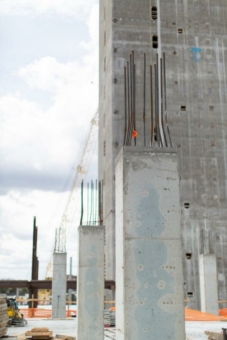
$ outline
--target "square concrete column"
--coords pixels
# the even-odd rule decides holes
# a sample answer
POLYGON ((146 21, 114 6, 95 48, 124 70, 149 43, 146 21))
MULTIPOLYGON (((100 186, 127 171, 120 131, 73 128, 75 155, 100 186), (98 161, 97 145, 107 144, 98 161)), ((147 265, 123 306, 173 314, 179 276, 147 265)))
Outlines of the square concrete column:
POLYGON ((77 340, 103 340, 104 336, 104 226, 79 226, 78 249, 79 253, 78 258, 77 295, 77 340))
POLYGON ((52 290, 52 318, 65 318, 66 316, 66 262, 67 254, 65 253, 54 253, 53 256, 53 269, 52 290))
POLYGON ((200 286, 201 307, 201 311, 217 315, 219 314, 218 297, 218 288, 217 269, 216 254, 201 254, 199 257, 199 264, 200 286))
POLYGON ((185 340, 183 283, 182 250, 180 220, 179 180, 177 154, 173 149, 130 147, 123 147, 116 160, 116 316, 117 340, 155 340, 160 339, 185 340))

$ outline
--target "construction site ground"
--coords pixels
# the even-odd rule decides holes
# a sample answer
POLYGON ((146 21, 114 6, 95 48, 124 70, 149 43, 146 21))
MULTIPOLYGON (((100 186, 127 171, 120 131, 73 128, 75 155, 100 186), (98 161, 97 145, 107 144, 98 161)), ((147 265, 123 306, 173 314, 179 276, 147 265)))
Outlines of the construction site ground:
MULTIPOLYGON (((68 318, 66 319, 54 319, 56 320, 48 319, 27 319, 28 323, 26 327, 12 327, 8 328, 7 335, 8 339, 12 340, 16 339, 21 340, 24 338, 19 335, 23 335, 27 331, 37 327, 47 327, 51 331, 53 331, 53 336, 60 335, 67 335, 76 338, 77 318, 68 318)), ((206 340, 209 338, 205 335, 205 331, 216 332, 221 332, 223 328, 227 328, 227 322, 223 322, 211 321, 202 322, 186 321, 186 340, 195 340, 199 339, 206 340)), ((115 339, 115 328, 105 328, 105 335, 104 339, 107 340, 111 339, 115 339)))

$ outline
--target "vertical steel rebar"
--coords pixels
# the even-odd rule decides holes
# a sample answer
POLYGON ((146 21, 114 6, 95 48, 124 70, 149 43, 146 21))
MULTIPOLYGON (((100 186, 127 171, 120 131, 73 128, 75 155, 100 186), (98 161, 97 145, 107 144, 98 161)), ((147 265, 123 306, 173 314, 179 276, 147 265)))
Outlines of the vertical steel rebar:
POLYGON ((81 186, 81 212, 80 225, 83 225, 83 211, 84 213, 83 208, 84 210, 83 205, 83 181, 82 179, 81 186))
POLYGON ((98 204, 98 212, 99 212, 98 216, 99 220, 99 224, 101 225, 101 181, 99 181, 98 196, 99 197, 98 204))
POLYGON ((130 111, 131 111, 131 115, 130 120, 131 118, 130 131, 130 144, 131 146, 132 138, 132 133, 134 126, 134 118, 133 105, 134 101, 133 96, 133 87, 134 89, 133 82, 133 65, 134 51, 133 54, 130 54, 130 68, 129 66, 130 72, 130 97, 131 101, 130 102, 131 106, 130 111))
POLYGON ((155 144, 158 143, 158 117, 157 100, 157 66, 158 65, 154 64, 154 105, 155 113, 154 111, 155 120, 154 118, 155 123, 154 129, 155 137, 154 135, 155 144))
POLYGON ((150 94, 151 116, 151 132, 150 141, 150 145, 153 146, 153 136, 154 132, 153 119, 153 78, 152 65, 150 65, 150 94))
POLYGON ((156 56, 156 96, 157 114, 157 140, 159 148, 161 145, 160 126, 160 118, 159 120, 160 114, 160 109, 159 92, 159 58, 157 53, 156 56))
MULTIPOLYGON (((135 130, 135 125, 136 127, 135 120, 135 64, 134 59, 135 61, 134 51, 132 51, 132 63, 131 67, 132 73, 132 82, 131 86, 132 90, 132 131, 135 130)), ((134 146, 136 146, 136 138, 134 138, 134 146)))
POLYGON ((166 62, 165 53, 163 53, 163 60, 164 76, 164 90, 165 106, 165 121, 167 132, 168 137, 169 139, 169 143, 171 147, 173 147, 172 140, 171 141, 171 136, 168 124, 167 109, 167 99, 166 82, 166 62))
POLYGON ((144 82, 143 86, 144 84, 143 95, 143 129, 144 137, 143 135, 144 142, 144 146, 146 146, 146 53, 144 53, 144 82))
POLYGON ((126 145, 127 128, 127 90, 126 75, 126 67, 124 67, 124 88, 125 104, 125 120, 124 135, 124 145, 126 145))
POLYGON ((163 102, 163 82, 164 84, 163 79, 163 61, 161 57, 160 59, 160 74, 161 88, 161 92, 160 96, 161 100, 161 120, 163 135, 164 140, 163 143, 164 146, 168 147, 167 139, 166 137, 163 114, 164 107, 163 102))
POLYGON ((130 88, 129 71, 129 63, 127 60, 127 86, 128 92, 127 90, 128 98, 128 122, 127 137, 127 141, 126 145, 131 145, 129 144, 130 140, 130 132, 131 120, 130 103, 130 88))
MULTIPOLYGON (((136 67, 135 62, 133 66, 133 70, 134 76, 133 75, 134 82, 134 129, 136 132, 136 67)), ((134 140, 134 144, 136 147, 137 141, 137 137, 135 137, 134 140)))
POLYGON ((90 188, 89 187, 89 183, 87 183, 87 221, 86 223, 88 226, 89 222, 89 192, 90 188))
POLYGON ((94 225, 97 225, 98 223, 98 182, 96 178, 95 189, 95 199, 96 197, 95 202, 95 221, 94 225))
MULTIPOLYGON (((159 54, 156 54, 156 64, 150 66, 150 101, 151 105, 150 114, 150 128, 149 145, 152 146, 166 147, 171 146, 172 148, 172 143, 167 118, 166 70, 166 66, 165 53, 163 53, 163 58, 159 58, 159 54)), ((136 119, 136 67, 134 50, 129 54, 129 60, 124 68, 124 91, 125 113, 124 141, 124 145, 131 146, 133 137, 135 147, 137 142, 136 119)), ((143 119, 143 144, 145 147, 147 143, 146 110, 146 70, 147 56, 144 52, 143 89, 143 111, 142 115, 143 119)))
POLYGON ((91 181, 92 183, 91 198, 92 198, 91 203, 91 223, 90 223, 92 226, 94 219, 94 183, 95 182, 91 181))

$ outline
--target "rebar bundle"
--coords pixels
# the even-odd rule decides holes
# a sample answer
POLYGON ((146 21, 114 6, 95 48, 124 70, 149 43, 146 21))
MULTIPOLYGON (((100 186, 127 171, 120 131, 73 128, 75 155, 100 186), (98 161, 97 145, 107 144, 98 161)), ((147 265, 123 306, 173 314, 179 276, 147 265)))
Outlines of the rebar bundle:
POLYGON ((147 58, 146 53, 144 53, 143 64, 143 102, 143 112, 137 112, 137 108, 136 105, 138 97, 138 91, 136 91, 137 79, 135 57, 134 51, 129 55, 129 60, 124 68, 124 92, 125 114, 124 145, 131 146, 132 144, 137 145, 137 140, 140 136, 137 130, 136 123, 142 121, 143 125, 142 134, 142 142, 143 146, 162 147, 173 147, 168 123, 167 114, 166 83, 166 65, 165 52, 161 58, 156 54, 156 62, 154 65, 150 65, 149 71, 150 85, 149 93, 150 97, 150 111, 148 114, 147 105, 147 58), (148 121, 150 125, 149 129, 150 133, 149 139, 149 143, 147 143, 147 125, 148 121))

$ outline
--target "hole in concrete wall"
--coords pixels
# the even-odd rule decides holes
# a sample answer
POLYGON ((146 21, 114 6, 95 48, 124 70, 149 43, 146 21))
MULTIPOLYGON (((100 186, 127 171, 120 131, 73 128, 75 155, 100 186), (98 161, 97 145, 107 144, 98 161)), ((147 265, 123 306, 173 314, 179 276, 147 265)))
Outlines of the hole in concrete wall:
POLYGON ((192 292, 187 292, 187 296, 189 297, 193 297, 194 295, 194 293, 192 292))
POLYGON ((178 28, 178 32, 179 34, 183 34, 184 32, 185 31, 181 28, 178 28))
POLYGON ((192 257, 192 253, 186 253, 186 257, 187 259, 191 259, 192 257))
POLYGON ((106 153, 106 142, 104 140, 103 147, 103 154, 105 157, 106 153))
POLYGON ((114 18, 113 21, 115 23, 117 23, 118 19, 114 18))
POLYGON ((158 36, 157 35, 153 35, 152 40, 153 44, 153 48, 157 49, 158 47, 158 36))
POLYGON ((211 111, 215 110, 214 109, 214 106, 210 106, 209 109, 211 111))
POLYGON ((152 6, 151 11, 151 16, 153 20, 157 20, 157 7, 156 6, 152 6))
POLYGON ((114 84, 118 83, 117 82, 117 78, 114 78, 114 84))
POLYGON ((185 202, 184 204, 184 208, 187 209, 191 208, 190 207, 190 203, 189 202, 185 202))
POLYGON ((117 48, 114 48, 113 52, 116 53, 117 53, 117 48))
POLYGON ((184 106, 181 106, 181 111, 186 111, 186 106, 182 105, 184 106))

